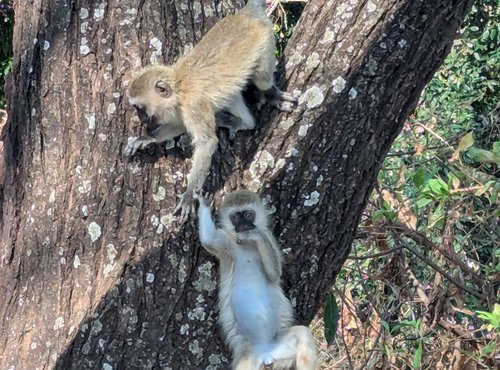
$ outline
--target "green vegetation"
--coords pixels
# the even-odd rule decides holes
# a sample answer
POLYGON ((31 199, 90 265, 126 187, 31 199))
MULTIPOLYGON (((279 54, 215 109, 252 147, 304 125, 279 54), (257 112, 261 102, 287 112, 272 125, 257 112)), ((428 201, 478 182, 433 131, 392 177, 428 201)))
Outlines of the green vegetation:
MULTIPOLYGON (((339 276, 333 290, 337 299, 340 319, 335 344, 322 354, 325 368, 356 368, 405 369, 492 369, 498 366, 498 350, 500 346, 499 309, 498 302, 500 283, 500 210, 498 197, 500 190, 500 5, 498 0, 479 0, 467 18, 461 35, 443 65, 425 89, 418 107, 409 119, 387 158, 378 177, 378 182, 360 226, 362 237, 355 242, 352 254, 339 276)), ((324 312, 325 319, 333 316, 326 306, 324 312)), ((325 322, 326 331, 332 323, 325 322)))
POLYGON ((4 107, 6 103, 4 86, 5 84, 5 77, 10 71, 12 64, 12 38, 14 21, 13 14, 12 1, 0 0, 0 109, 4 107))

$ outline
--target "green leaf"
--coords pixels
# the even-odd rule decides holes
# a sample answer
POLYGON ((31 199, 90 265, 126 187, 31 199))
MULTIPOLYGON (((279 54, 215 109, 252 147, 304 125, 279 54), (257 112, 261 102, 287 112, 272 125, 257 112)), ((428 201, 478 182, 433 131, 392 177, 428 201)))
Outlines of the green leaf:
POLYGON ((500 141, 497 141, 493 143, 493 145, 492 149, 493 153, 498 154, 500 154, 500 141))
POLYGON ((421 188, 424 185, 426 177, 426 172, 423 168, 419 168, 416 172, 413 177, 413 181, 415 185, 417 188, 421 188))
POLYGON ((447 184, 442 180, 438 178, 439 179, 430 179, 428 182, 428 186, 431 191, 436 195, 445 195, 449 194, 449 189, 448 184, 447 184))
POLYGON ((468 151, 468 155, 470 156, 473 161, 481 163, 493 163, 500 164, 500 153, 491 152, 486 150, 473 147, 471 147, 468 151))
POLYGON ((440 203, 434 212, 429 216, 428 223, 428 227, 431 228, 435 226, 440 227, 444 221, 445 215, 444 208, 444 204, 440 203))
POLYGON ((340 319, 339 310, 335 298, 331 292, 327 294, 326 299, 324 313, 324 330, 325 338, 328 344, 332 344, 336 334, 338 327, 339 317, 340 319))
POLYGON ((457 152, 461 152, 466 150, 472 146, 474 142, 473 135, 471 131, 470 133, 469 133, 462 137, 456 149, 457 152))
POLYGON ((429 198, 424 197, 420 197, 416 202, 416 205, 418 209, 422 209, 429 205, 429 204, 433 202, 433 200, 429 198))
POLYGON ((415 353, 412 363, 412 368, 415 369, 420 369, 422 357, 423 350, 422 341, 419 341, 419 345, 415 353))

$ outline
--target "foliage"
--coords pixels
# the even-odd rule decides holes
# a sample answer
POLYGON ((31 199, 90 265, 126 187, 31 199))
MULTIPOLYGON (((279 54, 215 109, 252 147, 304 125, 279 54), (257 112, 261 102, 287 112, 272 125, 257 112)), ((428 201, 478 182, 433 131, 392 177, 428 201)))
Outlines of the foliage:
POLYGON ((5 77, 9 72, 12 66, 12 38, 14 21, 13 16, 13 10, 12 5, 13 1, 0 0, 0 108, 4 107, 6 102, 5 99, 5 92, 4 88, 5 82, 5 77))
POLYGON ((352 255, 337 278, 336 291, 340 315, 336 344, 322 352, 323 368, 432 369, 492 369, 499 365, 497 354, 500 343, 500 307, 498 303, 500 284, 500 215, 498 198, 500 190, 500 0, 481 0, 476 2, 457 41, 441 68, 427 86, 416 109, 393 146, 379 174, 378 183, 360 225, 360 238, 354 243, 352 255))

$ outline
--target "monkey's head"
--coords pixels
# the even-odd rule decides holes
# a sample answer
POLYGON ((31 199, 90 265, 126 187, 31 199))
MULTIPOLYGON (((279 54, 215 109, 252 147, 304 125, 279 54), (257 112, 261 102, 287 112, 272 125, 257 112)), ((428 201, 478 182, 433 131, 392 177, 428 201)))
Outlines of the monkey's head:
POLYGON ((219 227, 227 231, 234 231, 238 233, 252 230, 256 228, 261 229, 267 228, 267 212, 260 198, 257 194, 247 190, 241 190, 227 194, 222 204, 219 208, 217 220, 218 220, 219 227))
POLYGON ((176 117, 177 96, 175 92, 175 76, 174 69, 169 66, 151 66, 145 68, 132 78, 128 91, 129 99, 130 104, 135 107, 142 124, 146 127, 146 131, 150 133, 163 124, 166 124, 176 117))

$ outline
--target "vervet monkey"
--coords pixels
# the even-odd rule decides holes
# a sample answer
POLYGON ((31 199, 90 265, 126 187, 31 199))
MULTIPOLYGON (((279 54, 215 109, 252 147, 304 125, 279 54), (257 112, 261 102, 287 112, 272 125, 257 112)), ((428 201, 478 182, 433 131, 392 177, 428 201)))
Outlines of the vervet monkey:
POLYGON ((265 0, 251 0, 236 14, 227 16, 215 25, 192 50, 190 54, 182 57, 173 65, 150 66, 145 68, 132 79, 129 88, 129 101, 136 109, 139 117, 146 130, 146 135, 136 138, 129 138, 124 154, 128 156, 134 155, 138 149, 187 133, 191 136, 194 147, 192 168, 188 176, 187 188, 174 212, 181 210, 181 220, 185 221, 193 209, 193 192, 201 189, 208 174, 212 156, 218 145, 215 114, 221 111, 228 111, 233 118, 228 122, 221 122, 220 126, 229 128, 231 137, 239 130, 246 130, 255 128, 254 118, 245 104, 241 93, 248 80, 252 81, 259 90, 272 92, 282 100, 295 101, 290 95, 280 91, 276 86, 273 75, 276 63, 274 54, 275 44, 272 22, 267 17, 265 11, 265 0))
POLYGON ((276 241, 268 226, 267 212, 257 194, 242 189, 227 195, 218 212, 217 225, 213 221, 210 208, 203 197, 196 193, 194 198, 199 199, 198 217, 199 221, 199 235, 202 245, 220 260, 219 317, 226 340, 232 351, 233 357, 233 370, 258 370, 262 369, 287 370, 294 366, 298 370, 315 370, 317 357, 314 339, 306 326, 291 326, 293 319, 291 303, 285 296, 280 286, 281 268, 281 254, 276 241))

